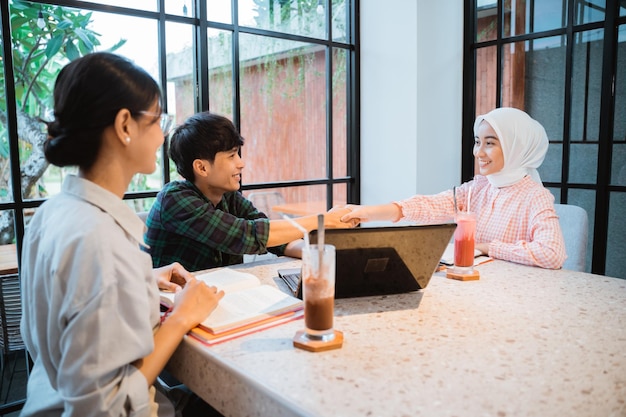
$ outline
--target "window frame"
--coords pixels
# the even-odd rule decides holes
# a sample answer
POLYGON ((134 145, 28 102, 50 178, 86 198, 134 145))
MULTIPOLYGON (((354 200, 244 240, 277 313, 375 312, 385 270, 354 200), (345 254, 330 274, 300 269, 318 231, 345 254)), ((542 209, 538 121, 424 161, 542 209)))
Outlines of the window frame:
MULTIPOLYGON (((103 12, 157 20, 158 25, 159 73, 158 81, 162 87, 167 85, 165 31, 166 22, 176 22, 194 25, 195 67, 193 73, 197 93, 195 97, 195 111, 210 110, 209 105, 210 90, 208 84, 209 76, 206 32, 211 28, 229 31, 233 34, 233 123, 240 129, 241 121, 238 52, 238 38, 240 34, 251 34, 298 41, 323 46, 326 50, 326 141, 328 150, 326 160, 326 176, 321 178, 310 178, 294 181, 276 181, 261 183, 242 183, 241 192, 271 188, 322 185, 326 187, 327 208, 331 208, 334 196, 333 184, 347 184, 346 201, 358 203, 360 199, 360 181, 359 108, 360 102, 358 73, 359 69, 359 0, 346 0, 346 8, 349 15, 350 27, 346 34, 347 44, 333 39, 330 13, 326 13, 327 36, 323 39, 309 37, 238 25, 235 18, 231 24, 207 21, 207 1, 194 1, 195 12, 190 16, 171 15, 164 12, 165 0, 158 0, 157 12, 71 0, 30 0, 34 4, 51 4, 97 12, 103 12), (332 100, 328 99, 332 89, 332 48, 345 49, 347 58, 346 88, 347 120, 347 176, 334 177, 332 163, 332 100)), ((15 234, 19 255, 24 232, 24 221, 23 210, 39 207, 46 199, 23 200, 21 189, 15 96, 14 84, 6 82, 6 88, 10 165, 11 169, 12 201, 0 203, 0 210, 14 210, 15 234)), ((15 79, 12 67, 11 42, 3 42, 5 80, 15 79)), ((8 3, 3 2, 0 6, 3 39, 10 39, 11 31, 8 3)), ((163 184, 169 182, 170 161, 167 157, 167 140, 162 148, 162 162, 163 184)), ((127 192, 124 196, 124 200, 154 198, 159 190, 147 191, 127 192)), ((237 14, 237 0, 232 0, 233 15, 237 14)), ((323 0, 325 8, 330 7, 332 0, 323 0)), ((167 89, 163 87, 164 103, 167 103, 167 89)))
MULTIPOLYGON (((462 178, 465 182, 474 176, 474 160, 469 143, 473 140, 473 125, 476 115, 476 82, 477 50, 494 45, 497 49, 496 66, 496 107, 502 106, 503 66, 502 48, 513 43, 563 35, 566 39, 565 75, 563 121, 563 149, 560 182, 544 182, 545 187, 559 190, 560 196, 555 202, 566 204, 570 201, 569 191, 584 190, 591 190, 595 192, 593 212, 588 211, 592 233, 591 258, 591 273, 604 274, 606 270, 609 221, 609 208, 611 193, 626 193, 626 186, 610 185, 612 149, 613 139, 615 104, 615 95, 612 89, 612 84, 617 72, 617 34, 619 26, 626 24, 626 16, 619 16, 619 0, 606 0, 605 20, 588 23, 575 24, 575 8, 579 0, 562 0, 567 8, 567 18, 561 28, 510 36, 503 36, 503 24, 504 0, 493 1, 497 8, 496 16, 497 20, 496 38, 484 41, 478 41, 477 26, 479 0, 471 0, 465 4, 463 92, 463 102, 462 129, 464 144, 462 156, 462 178), (603 30, 603 46, 598 154, 596 183, 587 184, 571 182, 569 178, 570 166, 570 124, 572 108, 572 92, 573 52, 574 38, 577 34, 594 29, 603 30)), ((532 6, 535 0, 527 0, 532 6)))

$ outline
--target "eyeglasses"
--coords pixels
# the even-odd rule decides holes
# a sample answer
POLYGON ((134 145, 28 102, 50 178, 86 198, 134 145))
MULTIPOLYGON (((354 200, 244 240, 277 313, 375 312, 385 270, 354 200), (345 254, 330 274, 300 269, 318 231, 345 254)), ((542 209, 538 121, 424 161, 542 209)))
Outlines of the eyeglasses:
POLYGON ((138 113, 145 115, 153 117, 159 117, 159 124, 161 129, 164 136, 167 136, 172 130, 174 126, 174 116, 166 113, 162 113, 160 114, 152 112, 146 111, 141 111, 138 113))

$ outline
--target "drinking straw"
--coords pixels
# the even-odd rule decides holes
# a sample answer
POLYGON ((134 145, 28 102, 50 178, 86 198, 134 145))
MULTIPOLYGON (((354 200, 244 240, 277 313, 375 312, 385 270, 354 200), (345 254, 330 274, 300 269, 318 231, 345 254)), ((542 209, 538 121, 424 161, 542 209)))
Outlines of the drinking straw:
POLYGON ((325 236, 324 235, 325 230, 324 229, 324 214, 318 214, 318 242, 319 268, 320 274, 322 270, 324 249, 324 240, 325 236))
POLYGON ((468 213, 472 210, 470 210, 471 198, 471 193, 473 186, 470 186, 468 192, 467 206, 466 210, 468 213))
POLYGON ((309 237, 308 232, 306 229, 296 222, 290 217, 284 214, 282 214, 282 216, 285 220, 289 221, 292 225, 302 232, 303 232, 303 236, 305 244, 305 250, 308 251, 310 246, 309 243, 309 237))
POLYGON ((456 186, 453 186, 453 198, 454 210, 455 216, 458 211, 456 196, 456 186))

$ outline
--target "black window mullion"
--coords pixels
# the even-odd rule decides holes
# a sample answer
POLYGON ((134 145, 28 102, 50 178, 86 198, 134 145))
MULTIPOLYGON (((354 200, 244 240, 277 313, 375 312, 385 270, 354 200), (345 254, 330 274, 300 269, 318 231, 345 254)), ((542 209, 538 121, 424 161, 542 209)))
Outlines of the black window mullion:
POLYGON ((194 32, 193 46, 195 49, 196 65, 194 73, 195 79, 195 84, 196 110, 201 111, 205 111, 210 109, 209 96, 209 70, 208 43, 207 34, 208 26, 207 22, 208 18, 206 1, 202 0, 195 0, 196 15, 198 19, 198 23, 194 32))
POLYGON ((574 1, 567 1, 567 10, 566 31, 565 35, 566 39, 565 74, 563 121, 562 156, 560 190, 560 202, 564 204, 568 202, 570 155, 571 137, 572 89, 574 38, 573 26, 574 20, 574 1))
POLYGON ((332 101, 333 93, 333 85, 332 81, 333 75, 333 63, 332 56, 333 50, 331 46, 327 46, 325 49, 325 66, 326 70, 325 91, 325 95, 326 109, 325 113, 326 123, 326 167, 327 177, 329 180, 327 187, 327 209, 331 208, 333 204, 333 180, 334 176, 333 167, 333 159, 334 155, 333 148, 333 105, 332 101))
POLYGON ((233 59, 232 70, 233 96, 233 122, 239 131, 241 128, 241 108, 240 101, 241 77, 239 61, 240 53, 240 37, 241 33, 239 29, 238 14, 238 0, 233 0, 232 5, 234 29, 232 37, 232 61, 233 59))
POLYGON ((617 20, 619 9, 619 0, 607 0, 607 4, 604 28, 601 92, 599 141, 598 146, 596 208, 594 222, 594 248, 592 258, 591 273, 605 274, 608 237, 610 192, 609 191, 609 182, 611 173, 612 157, 612 141, 614 129, 614 113, 615 93, 613 88, 617 67, 617 20))
POLYGON ((360 11, 360 0, 346 0, 353 2, 352 7, 348 9, 350 22, 349 29, 350 43, 355 47, 347 51, 347 67, 346 71, 348 76, 346 92, 348 96, 346 101, 347 107, 347 115, 348 119, 347 124, 347 175, 351 177, 351 181, 347 183, 347 202, 360 204, 361 189, 360 144, 360 25, 359 21, 360 11))
POLYGON ((504 35, 504 13, 503 0, 497 0, 497 16, 500 16, 497 20, 497 28, 496 41, 497 45, 496 54, 496 97, 495 99, 496 107, 502 107, 502 82, 503 74, 502 61, 504 44, 502 40, 504 35))
MULTIPOLYGON (((157 38, 158 44, 158 53, 160 84, 162 87, 163 103, 164 111, 170 111, 167 107, 168 100, 167 83, 167 55, 165 35, 166 31, 165 12, 165 0, 159 0, 158 3, 159 16, 158 25, 158 34, 157 38)), ((163 184, 170 182, 169 169, 168 144, 165 140, 161 150, 161 164, 163 175, 163 184)))
POLYGON ((463 61, 465 64, 463 71, 463 100, 462 120, 461 143, 462 147, 461 182, 469 181, 474 175, 474 159, 472 154, 468 151, 469 147, 467 145, 473 142, 473 131, 474 117, 476 110, 476 34, 477 10, 476 0, 465 2, 465 8, 464 12, 466 25, 464 36, 463 61))

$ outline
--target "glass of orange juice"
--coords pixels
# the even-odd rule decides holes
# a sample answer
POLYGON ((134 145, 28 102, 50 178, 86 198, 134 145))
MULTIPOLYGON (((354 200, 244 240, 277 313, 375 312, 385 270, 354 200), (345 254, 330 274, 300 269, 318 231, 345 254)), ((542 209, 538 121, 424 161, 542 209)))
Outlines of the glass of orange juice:
POLYGON ((472 212, 466 212, 458 211, 455 219, 457 226, 454 235, 454 272, 458 274, 469 274, 473 273, 475 250, 476 213, 472 212))

